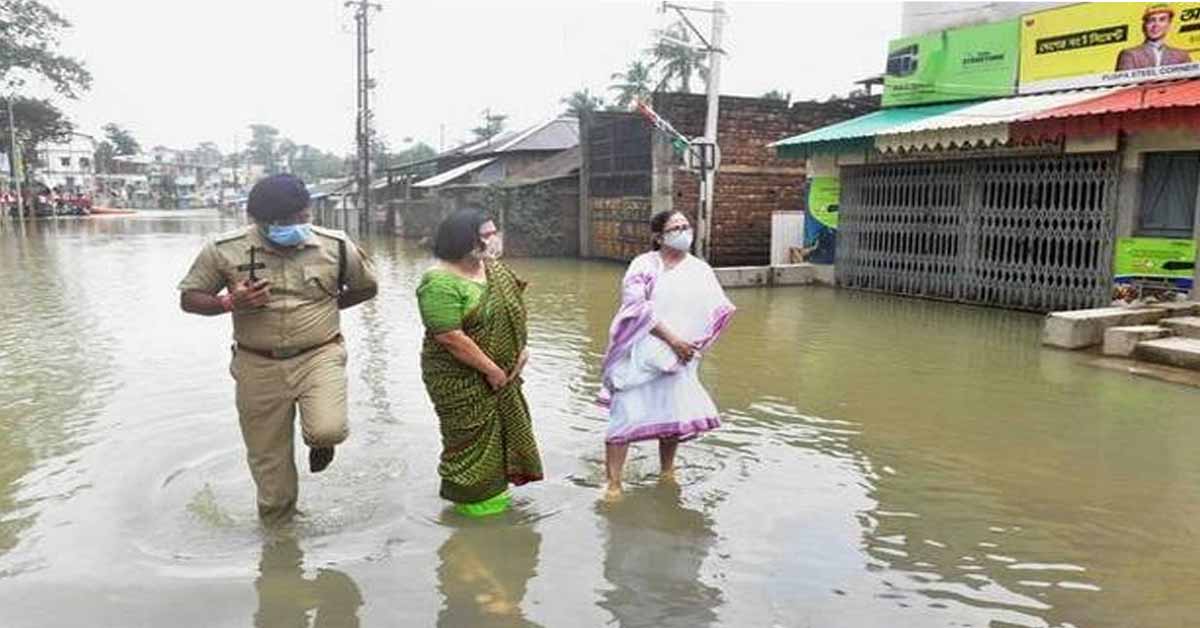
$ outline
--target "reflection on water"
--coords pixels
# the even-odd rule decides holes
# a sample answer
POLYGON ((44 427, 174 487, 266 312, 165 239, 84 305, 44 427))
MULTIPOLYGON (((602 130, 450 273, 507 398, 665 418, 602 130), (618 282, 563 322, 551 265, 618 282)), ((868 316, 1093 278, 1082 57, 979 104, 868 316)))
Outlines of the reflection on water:
POLYGON ((348 348, 351 435, 327 473, 301 475, 301 509, 307 513, 290 538, 262 544, 228 374, 229 320, 181 315, 174 287, 205 238, 236 223, 207 212, 148 212, 129 218, 49 221, 0 232, 0 620, 5 628, 83 625, 213 627, 328 625, 914 626, 1177 626, 1200 616, 1200 421, 1200 391, 1088 367, 1085 355, 1041 349, 1038 316, 813 288, 732 291, 739 315, 702 367, 702 375, 723 413, 724 429, 680 448, 679 488, 654 485, 654 444, 632 448, 626 501, 600 509, 604 416, 592 402, 622 265, 574 260, 511 260, 528 284, 531 359, 525 387, 547 470, 547 481, 517 489, 513 516, 480 522, 445 519, 436 491, 439 432, 417 368, 422 331, 412 292, 431 255, 411 243, 388 238, 367 239, 382 281, 379 298, 342 316, 348 348))
POLYGON ((702 627, 712 625, 716 617, 715 609, 723 602, 721 590, 703 583, 700 569, 716 539, 711 520, 702 512, 684 507, 681 502, 679 485, 670 481, 654 486, 633 488, 620 502, 599 504, 597 508, 605 527, 604 577, 611 586, 605 590, 597 604, 612 613, 621 628, 650 627, 702 627))
POLYGON ((259 564, 259 574, 254 584, 259 606, 253 616, 255 628, 357 628, 359 624, 358 612, 363 603, 359 588, 351 578, 341 571, 319 567, 312 576, 306 576, 303 566, 304 556, 295 537, 287 533, 280 533, 265 540, 259 564))
POLYGON ((538 625, 526 619, 522 607, 528 583, 536 574, 542 536, 527 525, 509 525, 504 517, 469 521, 455 516, 454 530, 438 550, 439 565, 437 571, 438 589, 445 600, 436 624, 441 628, 453 628, 471 626, 534 626, 538 625))

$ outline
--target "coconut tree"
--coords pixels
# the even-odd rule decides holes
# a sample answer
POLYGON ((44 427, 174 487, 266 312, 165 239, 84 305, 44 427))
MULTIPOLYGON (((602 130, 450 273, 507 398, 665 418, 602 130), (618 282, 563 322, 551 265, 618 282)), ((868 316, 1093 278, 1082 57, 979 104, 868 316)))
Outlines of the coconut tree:
POLYGON ((694 37, 689 28, 682 22, 678 22, 665 29, 656 32, 656 43, 646 51, 652 57, 651 67, 658 70, 660 79, 653 91, 662 91, 673 81, 678 81, 679 91, 691 94, 691 83, 693 76, 698 76, 702 81, 707 82, 709 73, 705 60, 707 53, 697 49, 693 41, 694 37))
POLYGON ((585 88, 574 92, 570 96, 562 98, 560 101, 566 108, 566 113, 577 117, 582 118, 585 113, 589 113, 598 109, 603 108, 604 104, 603 99, 590 93, 590 89, 585 88))
POLYGON ((653 79, 651 66, 645 62, 640 60, 631 61, 625 71, 612 74, 610 78, 616 82, 609 86, 609 90, 618 92, 615 103, 620 108, 627 109, 636 101, 649 99, 651 92, 651 86, 653 79))

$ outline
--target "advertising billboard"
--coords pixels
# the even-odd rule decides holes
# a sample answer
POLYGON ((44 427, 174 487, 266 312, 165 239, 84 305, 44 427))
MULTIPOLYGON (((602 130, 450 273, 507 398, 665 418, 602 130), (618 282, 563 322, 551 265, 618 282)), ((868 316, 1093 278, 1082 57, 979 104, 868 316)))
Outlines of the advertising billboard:
POLYGON ((1188 239, 1145 238, 1122 238, 1117 241, 1116 253, 1114 257, 1114 274, 1118 281, 1142 278, 1170 280, 1182 283, 1187 286, 1191 286, 1196 258, 1196 241, 1188 239))
POLYGON ((884 81, 883 106, 887 107, 1001 97, 1015 94, 1019 51, 1019 20, 1015 19, 983 25, 946 30, 923 35, 898 39, 889 43, 889 53, 884 81))
POLYGON ((1018 91, 1023 94, 1088 87, 1124 84, 1198 76, 1200 70, 1200 2, 1194 3, 1090 3, 1073 5, 1025 15, 1020 20, 1020 63, 1018 91))

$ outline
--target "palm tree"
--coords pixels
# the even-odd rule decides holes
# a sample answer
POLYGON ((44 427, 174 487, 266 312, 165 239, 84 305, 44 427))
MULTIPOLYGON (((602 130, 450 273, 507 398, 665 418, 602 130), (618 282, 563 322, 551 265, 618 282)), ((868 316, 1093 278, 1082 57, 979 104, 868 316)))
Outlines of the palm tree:
POLYGON ((647 52, 652 56, 651 67, 659 70, 661 79, 653 91, 661 91, 673 80, 678 79, 681 93, 691 93, 691 81, 694 74, 707 83, 709 72, 705 62, 706 53, 692 47, 692 35, 688 27, 680 21, 665 29, 656 33, 657 41, 647 52))
POLYGON ((604 106, 603 99, 590 93, 590 89, 586 89, 576 91, 568 97, 561 98, 560 102, 567 107, 567 113, 577 117, 582 118, 584 114, 600 109, 604 106))
POLYGON ((611 79, 617 82, 609 86, 609 90, 618 92, 616 105, 623 109, 628 109, 635 101, 648 100, 651 94, 652 69, 650 65, 640 60, 630 62, 625 71, 612 74, 611 79))

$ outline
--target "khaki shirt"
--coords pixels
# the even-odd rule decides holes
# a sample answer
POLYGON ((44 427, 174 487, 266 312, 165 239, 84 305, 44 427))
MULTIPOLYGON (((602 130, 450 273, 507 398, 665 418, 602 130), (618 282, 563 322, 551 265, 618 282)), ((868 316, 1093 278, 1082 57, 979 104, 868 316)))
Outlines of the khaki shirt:
POLYGON ((178 287, 180 291, 198 291, 213 295, 250 278, 250 248, 255 246, 256 278, 270 280, 270 296, 266 305, 256 310, 233 312, 234 340, 242 345, 262 351, 305 349, 328 341, 341 332, 338 303, 339 240, 346 241, 345 277, 347 293, 377 287, 377 281, 369 259, 343 232, 313 226, 310 239, 297 248, 280 248, 268 243, 256 225, 251 224, 232 232, 217 236, 207 243, 178 287))

